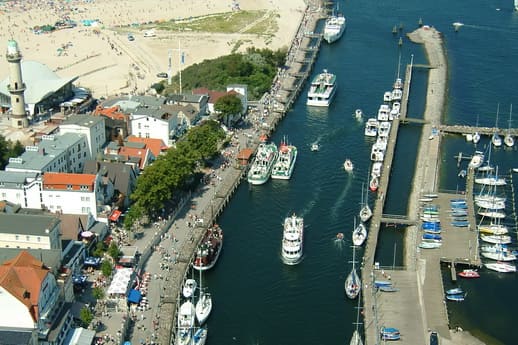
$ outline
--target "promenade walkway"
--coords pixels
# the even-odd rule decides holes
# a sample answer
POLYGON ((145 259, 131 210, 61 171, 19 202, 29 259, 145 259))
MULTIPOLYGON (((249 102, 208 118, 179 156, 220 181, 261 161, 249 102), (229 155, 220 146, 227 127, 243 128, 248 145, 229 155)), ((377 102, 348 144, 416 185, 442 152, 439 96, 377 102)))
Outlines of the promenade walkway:
MULTIPOLYGON (((246 147, 256 150, 259 135, 265 132, 270 134, 280 119, 286 114, 308 75, 318 52, 319 44, 315 47, 315 38, 313 34, 319 20, 324 16, 320 1, 310 1, 288 54, 286 68, 278 74, 270 92, 261 101, 256 110, 245 118, 243 128, 237 129, 233 136, 234 146, 228 149, 224 156, 229 160, 216 163, 211 179, 213 183, 206 184, 180 202, 180 207, 164 220, 158 222, 142 231, 142 238, 130 241, 143 255, 137 271, 149 273, 150 279, 147 295, 148 306, 145 310, 129 313, 121 309, 107 311, 99 305, 94 323, 101 322, 104 326, 98 330, 98 336, 104 337, 108 344, 122 344, 126 341, 136 344, 148 345, 153 344, 170 345, 174 340, 177 303, 182 284, 189 271, 194 252, 207 228, 226 205, 247 170, 237 165, 235 158, 239 150, 246 147), (308 61, 300 61, 300 55, 311 51, 308 61), (294 77, 289 73, 298 73, 303 71, 303 75, 294 77), (307 50, 309 46, 317 49, 307 50)), ((121 305, 127 302, 124 295, 120 301, 121 305)))

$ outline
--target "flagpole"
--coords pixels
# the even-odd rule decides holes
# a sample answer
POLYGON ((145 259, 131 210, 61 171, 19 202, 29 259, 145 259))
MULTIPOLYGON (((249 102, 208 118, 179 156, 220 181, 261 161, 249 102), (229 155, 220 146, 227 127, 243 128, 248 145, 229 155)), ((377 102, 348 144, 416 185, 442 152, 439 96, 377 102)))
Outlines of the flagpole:
POLYGON ((182 55, 180 43, 180 39, 178 42, 179 64, 179 86, 180 94, 182 94, 182 55))

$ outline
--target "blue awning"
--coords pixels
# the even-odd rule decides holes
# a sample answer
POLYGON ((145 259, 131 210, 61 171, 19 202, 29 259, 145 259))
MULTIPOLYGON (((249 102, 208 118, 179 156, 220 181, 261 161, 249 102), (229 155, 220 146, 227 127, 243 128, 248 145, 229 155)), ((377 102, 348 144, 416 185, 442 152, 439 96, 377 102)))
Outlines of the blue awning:
POLYGON ((138 303, 141 301, 142 297, 141 292, 137 290, 131 289, 128 296, 128 302, 133 303, 138 303))

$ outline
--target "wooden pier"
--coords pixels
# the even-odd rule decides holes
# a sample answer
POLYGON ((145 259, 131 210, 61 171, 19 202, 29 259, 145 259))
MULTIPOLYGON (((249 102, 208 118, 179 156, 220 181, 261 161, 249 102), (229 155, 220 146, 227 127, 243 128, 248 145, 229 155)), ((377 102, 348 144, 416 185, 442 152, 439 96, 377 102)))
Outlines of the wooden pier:
POLYGON ((459 134, 463 135, 472 134, 477 132, 481 135, 486 135, 491 136, 494 132, 502 136, 507 135, 505 134, 510 133, 512 137, 518 136, 518 128, 509 128, 511 129, 488 127, 479 127, 463 125, 441 125, 437 128, 443 133, 454 134, 459 134))

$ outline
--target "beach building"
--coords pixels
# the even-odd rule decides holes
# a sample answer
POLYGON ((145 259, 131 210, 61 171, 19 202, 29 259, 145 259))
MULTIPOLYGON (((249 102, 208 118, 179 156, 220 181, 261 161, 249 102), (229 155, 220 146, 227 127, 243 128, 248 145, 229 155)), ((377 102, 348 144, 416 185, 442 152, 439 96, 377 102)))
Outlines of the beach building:
POLYGON ((60 134, 73 133, 85 135, 88 145, 88 153, 90 157, 94 158, 98 156, 98 154, 102 153, 102 148, 106 142, 105 118, 104 117, 88 115, 71 115, 64 122, 59 125, 59 130, 60 134))
MULTIPOLYGON (((51 109, 58 110, 63 102, 75 99, 74 88, 72 84, 78 77, 66 78, 61 78, 49 68, 45 65, 36 61, 21 61, 21 73, 25 87, 24 93, 25 107, 29 117, 34 117, 45 113, 51 109)), ((0 83, 0 105, 4 112, 7 112, 12 106, 9 90, 10 78, 6 76, 0 83)))
POLYGON ((18 157, 10 158, 8 164, 5 169, 7 171, 33 172, 41 173, 48 172, 68 172, 77 173, 83 170, 84 161, 92 158, 89 153, 89 149, 87 139, 84 134, 70 133, 66 133, 61 135, 43 135, 37 146, 26 146, 26 151, 18 157))
POLYGON ((23 344, 34 345, 38 344, 55 345, 65 344, 65 340, 72 329, 72 315, 70 311, 71 304, 66 302, 63 290, 58 284, 56 278, 49 268, 26 251, 22 251, 15 257, 4 262, 0 267, 0 304, 3 308, 0 312, 0 338, 3 344, 23 344))

